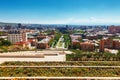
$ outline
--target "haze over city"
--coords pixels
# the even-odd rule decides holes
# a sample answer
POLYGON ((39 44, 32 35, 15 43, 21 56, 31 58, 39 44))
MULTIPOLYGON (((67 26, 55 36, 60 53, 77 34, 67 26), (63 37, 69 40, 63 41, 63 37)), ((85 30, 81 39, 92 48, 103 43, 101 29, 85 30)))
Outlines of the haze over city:
POLYGON ((0 79, 3 80, 120 80, 120 0, 0 0, 0 58, 0 79))
POLYGON ((20 23, 29 23, 46 24, 76 24, 93 25, 97 24, 108 25, 106 24, 115 25, 119 25, 120 21, 120 15, 119 17, 120 11, 120 4, 119 6, 120 0, 1 0, 0 11, 0 22, 20 23))

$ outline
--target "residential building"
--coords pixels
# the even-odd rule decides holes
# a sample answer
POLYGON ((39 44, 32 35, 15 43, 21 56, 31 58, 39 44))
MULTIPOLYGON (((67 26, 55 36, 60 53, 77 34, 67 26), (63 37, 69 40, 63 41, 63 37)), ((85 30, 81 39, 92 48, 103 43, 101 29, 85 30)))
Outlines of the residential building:
POLYGON ((91 34, 90 36, 90 34, 86 36, 86 39, 93 40, 94 39, 98 39, 98 36, 97 35, 93 35, 91 34))
POLYGON ((80 45, 80 49, 82 50, 91 51, 95 50, 95 46, 94 43, 93 43, 86 41, 88 42, 81 42, 80 45))
POLYGON ((114 41, 113 45, 114 49, 120 50, 120 40, 116 40, 118 39, 114 40, 114 41))
POLYGON ((73 45, 79 44, 81 42, 78 40, 82 39, 80 35, 70 35, 72 44, 73 45))
POLYGON ((37 43, 37 48, 40 49, 44 49, 49 48, 49 44, 48 44, 51 39, 51 37, 47 36, 46 37, 37 43))
POLYGON ((9 30, 8 33, 8 40, 13 44, 17 42, 19 42, 23 41, 22 36, 22 35, 19 30, 9 30))
POLYGON ((13 45, 21 46, 23 48, 29 48, 30 50, 31 46, 30 42, 25 42, 21 41, 23 42, 17 42, 13 45))
POLYGON ((119 50, 120 48, 120 40, 114 40, 107 38, 103 39, 100 41, 100 47, 99 45, 100 52, 103 52, 105 48, 111 49, 115 49, 119 50))
POLYGON ((8 33, 8 40, 13 44, 15 44, 17 42, 21 42, 24 41, 22 42, 28 41, 28 38, 29 34, 32 34, 36 32, 34 30, 22 29, 18 29, 20 30, 13 29, 15 30, 9 30, 8 33))
POLYGON ((111 26, 108 28, 108 32, 111 33, 120 33, 120 26, 111 26))

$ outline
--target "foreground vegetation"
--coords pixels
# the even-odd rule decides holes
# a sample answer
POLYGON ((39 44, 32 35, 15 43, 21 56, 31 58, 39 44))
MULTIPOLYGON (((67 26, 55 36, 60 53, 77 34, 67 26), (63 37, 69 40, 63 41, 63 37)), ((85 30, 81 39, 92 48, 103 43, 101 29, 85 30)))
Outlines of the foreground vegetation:
MULTIPOLYGON (((11 46, 1 46, 0 49, 0 53, 8 52, 12 52, 23 51, 28 51, 29 50, 30 52, 29 48, 25 47, 27 48, 24 48, 21 46, 9 45, 11 46)), ((32 50, 31 49, 31 51, 32 51, 32 50)))
POLYGON ((71 76, 75 77, 79 77, 77 76, 81 77, 79 76, 86 77, 94 77, 92 76, 101 77, 120 77, 120 68, 53 68, 55 67, 51 68, 50 67, 48 68, 6 68, 2 67, 4 68, 0 68, 0 77, 14 77, 12 76, 17 77, 23 76, 21 77, 34 76, 32 77, 37 76, 39 76, 44 77, 42 76, 53 77, 57 77, 66 76, 73 77, 71 76))
POLYGON ((95 61, 91 62, 89 61, 85 62, 81 61, 76 61, 78 62, 5 62, 0 65, 1 66, 120 66, 120 61, 98 61, 100 62, 95 61))
POLYGON ((100 52, 92 52, 88 51, 76 50, 70 50, 75 53, 71 54, 67 54, 66 56, 66 60, 69 61, 120 61, 120 50, 117 54, 113 54, 108 52, 98 53, 100 52))

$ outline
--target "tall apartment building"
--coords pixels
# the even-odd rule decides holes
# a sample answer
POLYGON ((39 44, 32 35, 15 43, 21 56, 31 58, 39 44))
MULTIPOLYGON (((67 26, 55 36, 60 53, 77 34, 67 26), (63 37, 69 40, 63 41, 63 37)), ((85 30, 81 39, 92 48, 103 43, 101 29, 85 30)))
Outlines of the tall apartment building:
POLYGON ((17 42, 19 42, 23 41, 21 32, 18 30, 9 30, 8 35, 8 40, 13 44, 17 42))
POLYGON ((120 40, 113 40, 108 38, 106 39, 102 39, 100 42, 100 47, 99 45, 100 52, 103 52, 105 48, 112 49, 118 49, 119 51, 120 47, 120 40))
POLYGON ((26 30, 28 29, 20 30, 22 29, 18 30, 14 29, 16 30, 9 30, 8 33, 8 40, 13 44, 17 43, 15 42, 20 42, 24 41, 24 42, 28 41, 28 34, 31 34, 35 32, 34 30, 26 30))
POLYGON ((108 32, 111 33, 120 33, 120 26, 111 26, 108 28, 108 32))

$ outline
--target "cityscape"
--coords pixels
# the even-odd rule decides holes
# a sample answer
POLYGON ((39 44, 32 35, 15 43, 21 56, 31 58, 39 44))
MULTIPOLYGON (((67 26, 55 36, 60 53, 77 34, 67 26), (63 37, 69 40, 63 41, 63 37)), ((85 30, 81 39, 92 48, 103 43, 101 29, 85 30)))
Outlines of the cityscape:
POLYGON ((120 4, 119 6, 120 0, 34 0, 29 0, 31 1, 25 0, 2 0, 2 4, 0 6, 0 12, 1 10, 0 17, 0 79, 3 80, 119 80, 120 78, 120 18, 119 14, 120 4), (115 6, 110 6, 113 5, 115 6))

